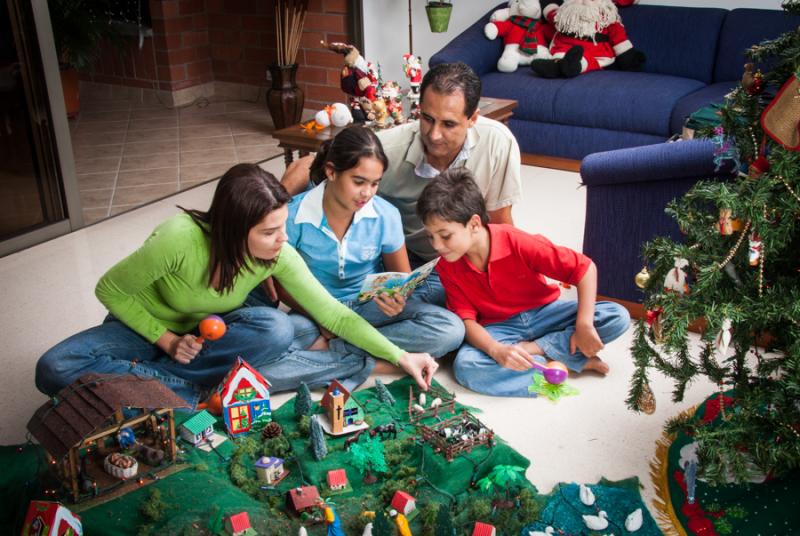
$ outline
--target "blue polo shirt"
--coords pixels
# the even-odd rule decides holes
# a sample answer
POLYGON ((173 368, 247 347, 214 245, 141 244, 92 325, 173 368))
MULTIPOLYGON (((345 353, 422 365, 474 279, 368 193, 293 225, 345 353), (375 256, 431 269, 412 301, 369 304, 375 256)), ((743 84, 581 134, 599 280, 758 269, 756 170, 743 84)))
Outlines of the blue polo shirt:
POLYGON ((314 275, 333 296, 341 301, 355 300, 365 277, 370 274, 383 271, 382 254, 395 252, 405 244, 400 212, 387 201, 379 197, 374 197, 363 207, 355 213, 353 221, 340 242, 327 223, 322 203, 326 180, 316 187, 294 197, 289 206, 289 214, 286 226, 290 244, 299 252, 314 275))

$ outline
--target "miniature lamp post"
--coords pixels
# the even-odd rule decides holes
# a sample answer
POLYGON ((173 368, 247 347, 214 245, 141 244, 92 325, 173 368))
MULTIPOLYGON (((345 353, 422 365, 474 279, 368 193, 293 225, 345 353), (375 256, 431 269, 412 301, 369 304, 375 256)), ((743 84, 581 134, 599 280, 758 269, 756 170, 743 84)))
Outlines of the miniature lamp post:
POLYGON ((201 344, 207 339, 210 340, 218 340, 226 333, 226 325, 223 319, 216 315, 210 315, 199 322, 199 330, 200 336, 195 340, 201 344))

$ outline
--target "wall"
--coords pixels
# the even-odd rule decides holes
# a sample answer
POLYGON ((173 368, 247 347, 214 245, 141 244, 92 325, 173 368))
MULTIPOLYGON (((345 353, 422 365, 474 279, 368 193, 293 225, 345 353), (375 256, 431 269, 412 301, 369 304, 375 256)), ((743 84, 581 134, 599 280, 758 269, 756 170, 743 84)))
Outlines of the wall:
MULTIPOLYGON (((402 69, 402 55, 408 51, 408 0, 364 0, 363 5, 365 58, 376 64, 380 62, 384 78, 398 80, 404 87, 402 69), (387 33, 391 34, 392 38, 386 39, 387 33)), ((425 11, 426 0, 412 0, 414 54, 422 56, 426 69, 429 58, 489 10, 500 4, 501 0, 453 0, 453 9, 448 32, 440 34, 430 33, 425 11)), ((772 9, 780 9, 781 0, 640 0, 640 4, 677 5, 703 7, 721 7, 729 9, 741 7, 772 9)))

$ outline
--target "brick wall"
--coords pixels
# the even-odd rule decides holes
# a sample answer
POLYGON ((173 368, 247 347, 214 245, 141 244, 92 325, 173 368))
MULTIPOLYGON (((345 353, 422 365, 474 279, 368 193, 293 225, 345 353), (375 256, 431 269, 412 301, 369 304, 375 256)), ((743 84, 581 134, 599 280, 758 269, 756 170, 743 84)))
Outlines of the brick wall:
MULTIPOLYGON (((104 48, 93 72, 84 74, 84 79, 102 83, 151 88, 174 91, 215 80, 268 87, 266 66, 277 59, 274 19, 274 3, 261 0, 150 0, 153 23, 153 38, 145 38, 143 50, 138 50, 138 38, 126 38, 123 52, 108 46, 104 48)), ((347 26, 348 0, 310 0, 308 12, 297 59, 299 66, 297 80, 306 97, 306 108, 316 109, 332 102, 345 100, 339 88, 339 73, 343 57, 320 48, 319 41, 351 41, 352 32, 347 26)))

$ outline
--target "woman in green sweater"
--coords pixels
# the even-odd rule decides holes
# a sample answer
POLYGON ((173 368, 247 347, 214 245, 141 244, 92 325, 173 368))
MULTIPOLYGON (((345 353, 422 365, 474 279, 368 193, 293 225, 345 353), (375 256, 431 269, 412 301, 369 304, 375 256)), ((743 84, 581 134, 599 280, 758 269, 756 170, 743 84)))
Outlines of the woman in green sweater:
POLYGON ((354 312, 331 297, 321 284, 314 278, 298 253, 286 242, 285 226, 290 196, 271 174, 252 164, 239 164, 230 169, 220 180, 208 212, 187 209, 158 226, 140 248, 111 268, 99 281, 95 293, 110 313, 102 324, 70 337, 45 353, 36 364, 36 386, 42 392, 50 396, 88 372, 156 377, 195 407, 204 392, 218 384, 240 355, 269 380, 274 391, 296 389, 302 381, 311 386, 321 386, 336 378, 353 388, 365 380, 376 363, 370 355, 397 365, 411 375, 423 390, 428 387, 438 364, 426 353, 408 353, 394 345, 354 312), (291 318, 276 308, 247 305, 247 294, 271 275, 319 324, 338 336, 325 351, 306 349, 314 342, 296 336, 291 318), (228 330, 220 340, 197 342, 197 327, 200 320, 211 313, 222 315, 228 330))

